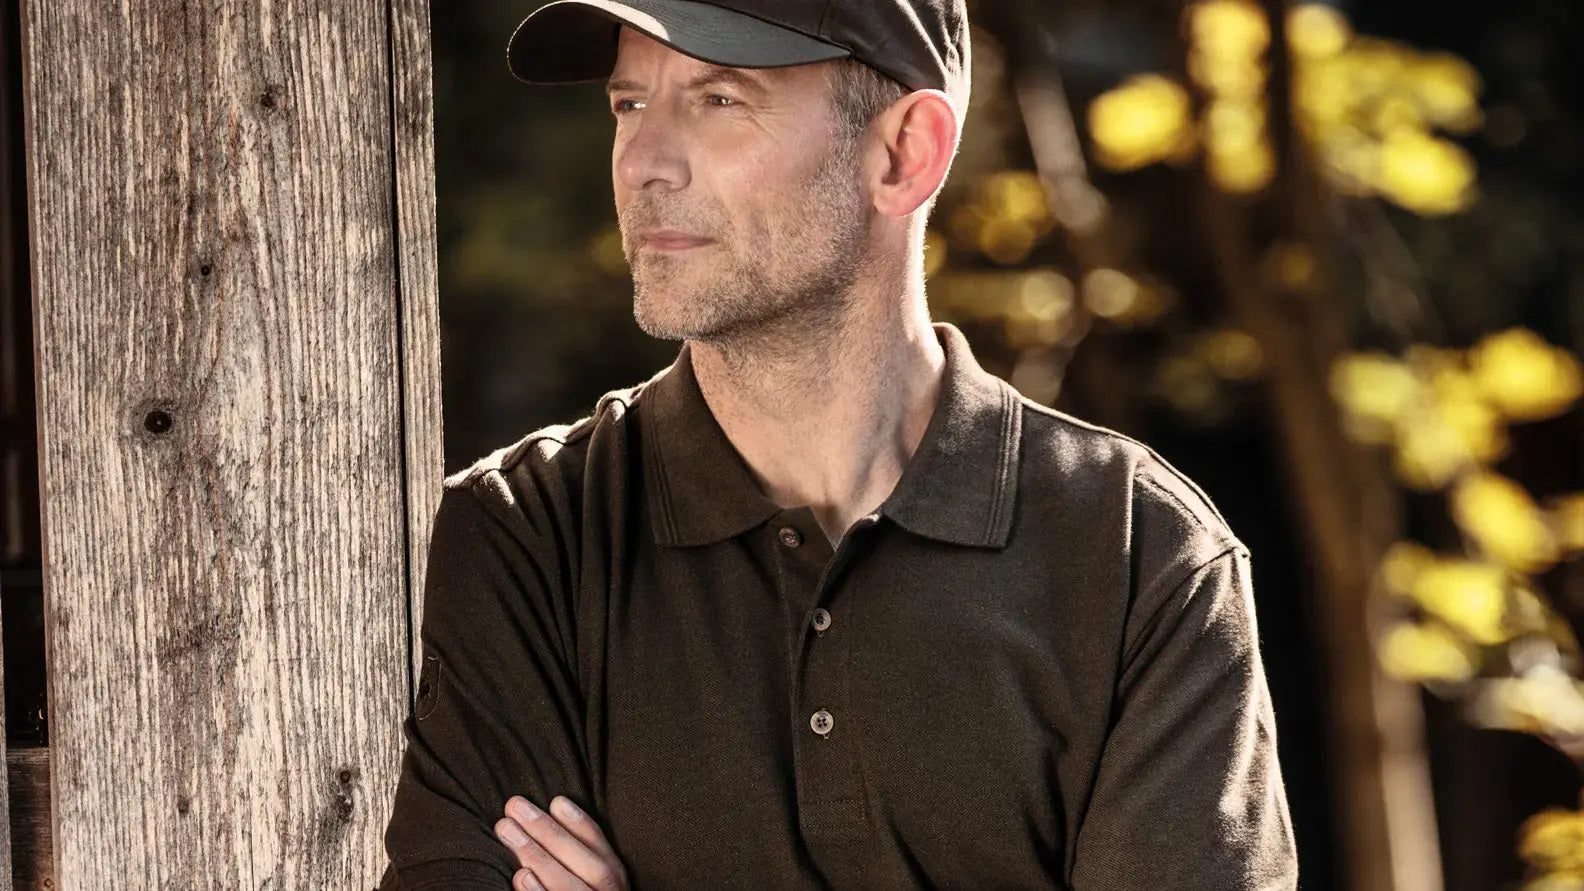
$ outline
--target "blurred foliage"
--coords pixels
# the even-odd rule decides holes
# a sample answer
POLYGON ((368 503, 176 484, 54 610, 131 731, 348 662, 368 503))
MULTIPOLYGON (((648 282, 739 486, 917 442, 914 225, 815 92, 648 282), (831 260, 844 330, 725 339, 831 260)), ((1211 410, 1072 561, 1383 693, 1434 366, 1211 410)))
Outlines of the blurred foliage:
MULTIPOLYGON (((1448 214, 1466 207, 1472 196, 1474 165, 1467 152, 1453 142, 1433 135, 1436 127, 1465 135, 1480 124, 1478 75, 1466 61, 1446 53, 1421 54, 1393 41, 1354 36, 1347 20, 1333 7, 1314 3, 1292 6, 1284 24, 1293 63, 1293 103, 1298 131, 1313 144, 1322 167, 1337 188, 1350 194, 1383 196, 1408 209, 1428 215, 1448 214)), ((1274 177, 1276 158, 1267 130, 1268 73, 1262 58, 1272 38, 1264 10, 1252 0, 1210 0, 1189 5, 1187 72, 1204 94, 1203 109, 1195 125, 1188 88, 1159 74, 1138 75, 1094 100, 1090 107, 1089 124, 1098 162, 1114 170, 1134 169, 1158 161, 1186 162, 1202 147, 1205 170, 1219 187, 1233 193, 1254 193, 1266 187, 1274 177)))
MULTIPOLYGON (((1581 493, 1555 495, 1543 506, 1518 482, 1492 468, 1511 453, 1510 426, 1555 418, 1572 410, 1581 393, 1581 367, 1575 352, 1551 345, 1532 329, 1515 327, 1483 335, 1467 351, 1413 341, 1396 352, 1365 350, 1346 353, 1330 370, 1330 388, 1352 439, 1390 450, 1394 474, 1410 491, 1445 492, 1447 508, 1462 537, 1462 554, 1442 554, 1407 540, 1393 547, 1379 568, 1380 588, 1401 610, 1377 635, 1378 658, 1386 672, 1466 704, 1466 714, 1482 726, 1532 733, 1584 761, 1584 687, 1579 642, 1568 620, 1549 603, 1541 576, 1561 561, 1578 559, 1581 493)), ((1288 6, 1285 18, 1292 126, 1327 183, 1342 197, 1383 199, 1426 218, 1467 211, 1477 199, 1475 160, 1469 151, 1436 130, 1464 137, 1484 126, 1480 77, 1470 62, 1447 52, 1421 53, 1394 41, 1356 35, 1345 15, 1327 4, 1288 6)), ((1202 0, 1186 7, 1187 76, 1198 92, 1162 74, 1135 75, 1092 100, 1087 118, 1098 164, 1121 172, 1160 162, 1181 166, 1197 156, 1206 178, 1223 192, 1245 196, 1269 187, 1277 171, 1268 125, 1271 82, 1264 57, 1272 35, 1265 8, 1251 0, 1202 0)), ((1523 825, 1519 851, 1531 867, 1531 888, 1584 878, 1584 814, 1548 811, 1523 825)), ((1288 243, 1266 254, 1267 275, 1299 291, 1315 277, 1314 258, 1304 246, 1288 243)), ((1186 371, 1175 357, 1165 362, 1182 408, 1204 403, 1209 378, 1186 371)))

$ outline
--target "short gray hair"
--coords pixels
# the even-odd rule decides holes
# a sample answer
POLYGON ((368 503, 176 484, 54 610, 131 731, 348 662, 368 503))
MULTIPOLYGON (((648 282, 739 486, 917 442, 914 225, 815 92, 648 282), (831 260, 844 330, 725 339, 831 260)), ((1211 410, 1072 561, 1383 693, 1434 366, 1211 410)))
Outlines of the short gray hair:
POLYGON ((855 139, 862 135, 875 117, 912 91, 895 80, 864 63, 849 58, 835 60, 829 70, 829 81, 840 134, 847 139, 855 139))

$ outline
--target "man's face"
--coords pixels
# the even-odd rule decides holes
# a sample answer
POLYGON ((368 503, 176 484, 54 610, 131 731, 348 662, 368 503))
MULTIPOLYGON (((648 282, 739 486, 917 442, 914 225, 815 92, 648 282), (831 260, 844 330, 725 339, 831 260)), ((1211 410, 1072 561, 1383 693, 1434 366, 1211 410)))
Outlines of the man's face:
POLYGON ((759 70, 720 68, 689 57, 624 27, 609 100, 617 122, 613 150, 614 191, 624 249, 635 283, 635 316, 641 328, 656 338, 719 340, 794 316, 827 313, 849 296, 868 243, 870 205, 861 178, 855 145, 839 137, 824 65, 759 70))

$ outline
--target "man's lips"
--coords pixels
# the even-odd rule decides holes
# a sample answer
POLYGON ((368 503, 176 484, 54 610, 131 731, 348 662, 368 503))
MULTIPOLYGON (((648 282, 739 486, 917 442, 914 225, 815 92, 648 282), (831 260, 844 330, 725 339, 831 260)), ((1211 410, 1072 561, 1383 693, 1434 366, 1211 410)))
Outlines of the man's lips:
POLYGON ((640 234, 639 247, 662 251, 681 251, 705 246, 713 243, 712 239, 674 230, 653 230, 640 234))

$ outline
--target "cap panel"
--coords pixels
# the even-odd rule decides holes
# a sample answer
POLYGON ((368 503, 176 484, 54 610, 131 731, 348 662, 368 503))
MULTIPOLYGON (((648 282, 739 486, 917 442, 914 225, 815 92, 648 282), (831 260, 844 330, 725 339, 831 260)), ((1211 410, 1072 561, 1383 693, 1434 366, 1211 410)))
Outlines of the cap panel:
POLYGON ((846 49, 719 4, 681 0, 559 0, 534 12, 520 24, 508 45, 508 64, 518 78, 531 83, 561 83, 594 80, 608 77, 615 65, 620 25, 628 25, 685 54, 713 64, 744 68, 782 67, 846 57, 850 54, 846 49))
POLYGON ((913 89, 936 89, 951 92, 967 81, 969 61, 968 16, 962 0, 912 0, 908 2, 869 0, 833 0, 831 18, 825 30, 826 38, 852 48, 854 56, 913 89))
POLYGON ((793 29, 811 37, 829 39, 821 30, 821 25, 831 0, 709 0, 710 4, 761 20, 772 21, 779 26, 793 29))

